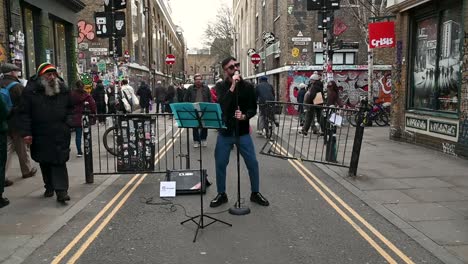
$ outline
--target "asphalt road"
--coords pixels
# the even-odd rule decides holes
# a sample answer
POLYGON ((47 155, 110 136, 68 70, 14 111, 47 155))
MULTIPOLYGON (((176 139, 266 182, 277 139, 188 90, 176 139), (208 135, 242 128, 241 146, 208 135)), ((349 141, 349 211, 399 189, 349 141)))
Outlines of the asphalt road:
MULTIPOLYGON (((179 195, 169 203, 159 198, 159 182, 164 179, 164 174, 142 175, 123 175, 110 187, 78 214, 65 226, 32 254, 24 263, 238 263, 442 263, 418 244, 341 186, 310 163, 301 165, 287 160, 259 155, 261 191, 270 201, 270 207, 263 207, 249 202, 250 188, 245 165, 241 159, 241 192, 243 204, 251 209, 251 213, 244 216, 230 215, 226 210, 233 206, 236 199, 237 184, 236 151, 231 152, 231 161, 228 168, 227 190, 230 203, 214 209, 207 206, 216 193, 215 183, 209 188, 204 196, 205 213, 232 224, 232 228, 216 221, 200 231, 196 241, 192 243, 197 225, 191 222, 180 224, 183 220, 200 213, 200 195, 179 195), (150 197, 155 205, 145 203, 150 197), (94 221, 101 214, 100 218, 94 221)), ((207 169, 210 180, 214 182, 214 160, 213 156, 216 133, 209 131, 209 147, 203 149, 203 167, 207 169)), ((257 153, 266 140, 254 136, 257 153)), ((197 168, 198 151, 192 151, 192 168, 197 168)))

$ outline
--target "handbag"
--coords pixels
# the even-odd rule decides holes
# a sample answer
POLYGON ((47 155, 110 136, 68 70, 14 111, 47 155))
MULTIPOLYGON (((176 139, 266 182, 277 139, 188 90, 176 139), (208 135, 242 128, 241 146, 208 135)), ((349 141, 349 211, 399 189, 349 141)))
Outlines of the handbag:
POLYGON ((324 102, 324 101, 323 97, 322 92, 318 92, 313 100, 313 104, 316 105, 323 104, 324 102))
POLYGON ((139 101, 138 97, 132 92, 131 91, 132 101, 134 106, 141 104, 139 102, 139 101))
POLYGON ((127 96, 125 92, 121 93, 124 95, 121 99, 122 103, 123 103, 124 107, 127 112, 131 112, 131 106, 128 100, 127 96))

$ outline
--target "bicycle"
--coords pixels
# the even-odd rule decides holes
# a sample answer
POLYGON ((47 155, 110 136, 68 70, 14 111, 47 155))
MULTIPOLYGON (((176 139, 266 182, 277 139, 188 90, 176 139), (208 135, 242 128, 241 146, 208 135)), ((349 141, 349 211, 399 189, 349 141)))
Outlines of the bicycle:
POLYGON ((274 127, 278 127, 279 125, 278 121, 275 120, 276 109, 277 105, 268 104, 264 104, 265 108, 263 109, 264 119, 264 128, 263 128, 265 131, 264 136, 266 139, 270 139, 273 135, 273 133, 274 127))
MULTIPOLYGON (((367 126, 371 125, 372 122, 374 122, 379 126, 385 126, 389 124, 389 117, 388 110, 385 110, 389 108, 385 106, 381 103, 376 103, 372 105, 369 104, 368 110, 365 113, 362 123, 363 125, 367 126)), ((350 117, 349 121, 352 126, 356 126, 357 120, 357 113, 350 117)))

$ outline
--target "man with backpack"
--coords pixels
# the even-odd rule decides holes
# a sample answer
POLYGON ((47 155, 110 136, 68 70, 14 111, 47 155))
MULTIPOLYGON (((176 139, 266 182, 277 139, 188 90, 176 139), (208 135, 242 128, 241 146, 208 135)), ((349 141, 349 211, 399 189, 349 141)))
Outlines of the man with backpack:
MULTIPOLYGON (((29 146, 25 144, 16 126, 18 119, 19 106, 21 101, 21 97, 24 87, 18 78, 20 75, 21 69, 15 65, 10 63, 6 63, 0 66, 0 72, 4 75, 0 80, 0 93, 7 105, 7 108, 9 112, 7 120, 8 124, 7 143, 7 153, 6 170, 8 170, 13 152, 17 154, 23 178, 27 178, 35 176, 37 169, 31 166, 29 146)), ((6 178, 5 182, 5 186, 9 186, 14 183, 6 178)))

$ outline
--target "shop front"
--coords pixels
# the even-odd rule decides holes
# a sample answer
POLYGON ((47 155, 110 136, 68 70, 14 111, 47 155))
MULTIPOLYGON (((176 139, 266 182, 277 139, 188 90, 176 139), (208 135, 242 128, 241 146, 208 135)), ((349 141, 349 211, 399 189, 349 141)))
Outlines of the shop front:
POLYGON ((428 146, 442 151, 449 154, 468 157, 468 108, 467 85, 462 83, 464 68, 463 64, 465 40, 463 19, 463 0, 445 0, 443 5, 436 1, 430 1, 423 4, 415 5, 416 1, 399 1, 389 8, 397 14, 397 23, 398 39, 396 55, 396 65, 392 75, 402 77, 395 80, 394 88, 398 96, 394 101, 391 137, 428 146))

